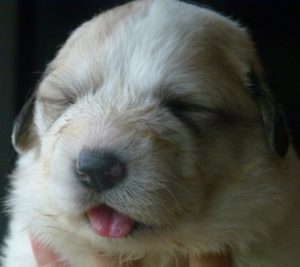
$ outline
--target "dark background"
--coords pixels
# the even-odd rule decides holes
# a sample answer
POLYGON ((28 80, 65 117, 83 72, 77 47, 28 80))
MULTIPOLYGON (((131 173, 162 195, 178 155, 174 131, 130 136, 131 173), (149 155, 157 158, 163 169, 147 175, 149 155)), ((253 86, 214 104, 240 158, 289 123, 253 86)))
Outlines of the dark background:
MULTIPOLYGON (((10 136, 13 120, 30 92, 35 86, 47 64, 53 57, 55 53, 66 39, 71 31, 81 23, 98 13, 126 1, 101 0, 0 0, 0 172, 1 176, 0 183, 0 195, 2 199, 7 189, 7 175, 13 167, 15 156, 10 144, 10 136)), ((294 142, 299 145, 300 135, 300 62, 300 1, 287 0, 278 2, 273 1, 227 0, 205 0, 192 2, 199 2, 236 19, 249 29, 256 43, 265 68, 267 81, 281 102, 294 138, 294 142)), ((0 241, 5 231, 6 219, 4 214, 0 214, 0 241)))

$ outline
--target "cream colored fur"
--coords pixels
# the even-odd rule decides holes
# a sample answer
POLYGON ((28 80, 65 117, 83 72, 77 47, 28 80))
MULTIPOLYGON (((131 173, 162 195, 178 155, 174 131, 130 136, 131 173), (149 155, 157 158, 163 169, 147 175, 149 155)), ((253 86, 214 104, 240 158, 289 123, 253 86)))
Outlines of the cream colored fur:
POLYGON ((37 90, 33 124, 30 130, 35 132, 34 143, 29 149, 19 149, 20 155, 11 178, 12 189, 8 201, 11 218, 9 232, 3 252, 2 267, 36 267, 29 240, 30 234, 38 237, 61 253, 61 257, 75 267, 92 266, 92 257, 100 252, 118 257, 122 266, 134 259, 141 259, 146 267, 164 267, 185 266, 180 261, 189 255, 230 252, 236 267, 300 267, 300 188, 299 165, 291 145, 287 156, 279 157, 271 149, 267 140, 259 109, 247 90, 248 74, 253 67, 257 73, 261 72, 252 43, 245 30, 236 23, 210 10, 172 0, 135 1, 100 15, 85 23, 74 32, 49 66, 37 90), (74 175, 74 161, 83 147, 113 150, 126 159, 129 165, 129 175, 123 184, 102 194, 93 194, 76 182, 74 175), (125 238, 111 240, 97 236, 84 216, 87 209, 103 202, 152 228, 138 230, 125 238), (180 111, 185 119, 176 117, 165 103, 173 99, 197 108, 180 111))

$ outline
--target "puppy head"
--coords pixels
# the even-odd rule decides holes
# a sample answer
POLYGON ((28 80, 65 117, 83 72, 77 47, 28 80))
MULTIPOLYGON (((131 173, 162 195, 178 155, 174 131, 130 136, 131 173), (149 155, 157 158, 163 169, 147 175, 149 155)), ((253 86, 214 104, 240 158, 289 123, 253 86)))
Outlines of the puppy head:
POLYGON ((37 90, 17 120, 13 138, 15 147, 21 158, 31 158, 31 163, 25 167, 34 171, 34 177, 28 177, 28 183, 34 183, 39 199, 35 205, 53 215, 55 220, 47 219, 46 224, 58 226, 52 231, 67 231, 96 249, 135 254, 153 249, 199 253, 222 250, 229 246, 242 248, 257 238, 267 229, 278 210, 281 183, 275 167, 287 151, 288 139, 282 119, 262 81, 261 74, 253 46, 245 31, 233 22, 211 11, 174 0, 134 2, 103 14, 84 24, 74 32, 48 68, 37 90), (98 220, 111 218, 105 227, 111 229, 112 215, 125 234, 116 238, 95 229, 98 220))

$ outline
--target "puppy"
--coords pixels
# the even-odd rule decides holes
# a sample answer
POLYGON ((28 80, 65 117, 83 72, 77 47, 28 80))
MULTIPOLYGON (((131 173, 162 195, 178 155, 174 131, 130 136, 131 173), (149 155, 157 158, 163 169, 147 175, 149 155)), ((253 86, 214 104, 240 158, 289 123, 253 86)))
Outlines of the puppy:
POLYGON ((262 71, 247 32, 236 23, 212 11, 174 0, 143 0, 130 3, 97 16, 76 29, 48 67, 36 91, 24 107, 16 121, 13 133, 13 144, 20 157, 11 176, 12 188, 7 202, 11 218, 9 231, 3 250, 2 267, 36 267, 31 248, 30 235, 53 247, 73 267, 92 266, 91 256, 101 253, 117 257, 122 267, 134 260, 140 260, 145 267, 167 267, 182 266, 189 255, 202 255, 208 253, 230 253, 235 267, 300 267, 300 214, 299 210, 300 192, 299 165, 289 139, 285 123, 270 93, 263 82, 262 71))

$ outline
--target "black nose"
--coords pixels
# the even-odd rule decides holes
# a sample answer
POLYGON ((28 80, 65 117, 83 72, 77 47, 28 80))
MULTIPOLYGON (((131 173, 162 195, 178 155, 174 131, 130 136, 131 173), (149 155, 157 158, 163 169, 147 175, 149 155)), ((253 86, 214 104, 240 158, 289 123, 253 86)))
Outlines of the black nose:
POLYGON ((79 180, 84 186, 89 187, 99 192, 109 189, 113 187, 119 183, 125 178, 126 172, 125 166, 121 160, 116 156, 113 153, 95 150, 83 149, 80 153, 77 162, 76 167, 76 171, 78 175, 79 180))

